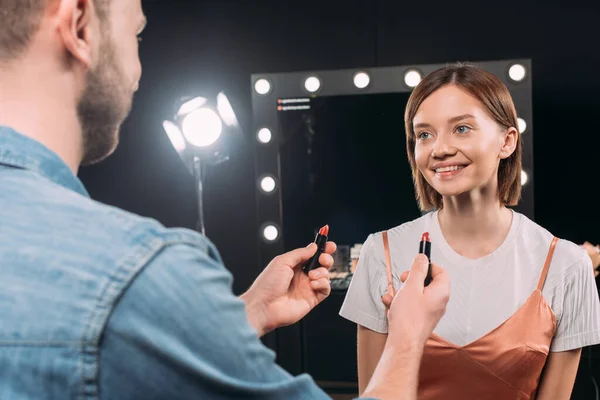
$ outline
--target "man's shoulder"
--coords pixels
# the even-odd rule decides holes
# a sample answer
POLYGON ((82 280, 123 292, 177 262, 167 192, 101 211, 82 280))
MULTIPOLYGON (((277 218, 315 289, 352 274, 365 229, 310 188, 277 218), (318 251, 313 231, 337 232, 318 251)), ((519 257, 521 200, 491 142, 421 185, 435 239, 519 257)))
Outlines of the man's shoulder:
POLYGON ((166 228, 156 220, 142 217, 120 209, 97 202, 83 195, 25 171, 7 178, 0 176, 0 218, 2 225, 0 232, 0 258, 3 262, 3 277, 0 287, 4 297, 11 304, 19 304, 11 310, 11 329, 27 340, 43 335, 53 341, 59 342, 84 340, 92 342, 98 339, 109 313, 126 290, 160 255, 165 263, 176 253, 167 249, 191 248, 189 252, 202 260, 215 259, 216 250, 204 237, 190 230, 166 228), (80 336, 85 330, 85 338, 80 336))
POLYGON ((42 241, 47 240, 63 243, 74 251, 81 249, 87 254, 94 254, 100 252, 116 254, 126 252, 128 248, 135 247, 141 252, 143 248, 154 249, 174 243, 185 243, 208 250, 211 245, 206 238, 191 230, 180 228, 167 228, 155 219, 141 216, 116 207, 104 204, 54 183, 35 174, 30 174, 25 171, 10 182, 5 180, 0 184, 6 204, 0 211, 4 226, 14 234, 13 238, 23 239, 33 233, 42 241))

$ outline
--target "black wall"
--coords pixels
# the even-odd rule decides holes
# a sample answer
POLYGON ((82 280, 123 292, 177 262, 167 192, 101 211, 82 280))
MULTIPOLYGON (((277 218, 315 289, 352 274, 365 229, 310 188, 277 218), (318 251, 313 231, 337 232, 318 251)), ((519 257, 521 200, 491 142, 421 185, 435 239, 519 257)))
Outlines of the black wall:
MULTIPOLYGON (((249 139, 253 140, 250 124, 250 73, 397 65, 459 61, 478 61, 514 58, 532 58, 533 82, 536 221, 558 236, 578 242, 589 240, 595 243, 600 241, 599 222, 595 193, 599 184, 596 161, 600 143, 598 117, 600 80, 597 71, 600 61, 598 45, 600 9, 595 2, 535 5, 522 2, 455 2, 435 1, 419 2, 370 0, 324 1, 157 0, 143 2, 149 22, 141 47, 144 74, 133 111, 123 128, 121 146, 113 156, 100 165, 83 168, 79 174, 94 198, 158 220, 169 226, 194 227, 196 215, 193 183, 162 130, 161 121, 170 116, 174 102, 181 96, 227 90, 249 139)), ((218 246, 227 266, 235 276, 234 291, 239 293, 246 289, 262 267, 257 264, 257 229, 252 149, 248 142, 248 152, 209 172, 205 206, 207 234, 218 246)))

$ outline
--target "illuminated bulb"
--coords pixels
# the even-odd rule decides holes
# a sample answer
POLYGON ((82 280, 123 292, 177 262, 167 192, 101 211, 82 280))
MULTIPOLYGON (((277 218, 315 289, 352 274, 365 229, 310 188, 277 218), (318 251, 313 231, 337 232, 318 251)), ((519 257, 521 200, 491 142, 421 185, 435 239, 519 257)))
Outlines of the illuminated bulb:
POLYGON ((217 113, 210 109, 206 108, 201 108, 201 109, 193 111, 184 118, 182 125, 183 134, 189 143, 195 146, 202 147, 206 147, 216 143, 222 132, 222 122, 217 113))
POLYGON ((524 119, 520 118, 518 118, 518 127, 519 131, 521 134, 525 132, 527 128, 527 125, 524 119))
POLYGON ((261 189, 266 193, 270 193, 274 191, 276 187, 276 182, 274 178, 270 176, 263 177, 260 183, 261 189))
POLYGON ((370 78, 368 74, 364 72, 358 72, 354 77, 354 83, 357 88, 362 89, 366 88, 369 84, 370 82, 370 78))
POLYGON ((272 138, 272 133, 270 129, 266 128, 263 128, 258 131, 257 137, 258 141, 264 144, 266 144, 270 142, 272 138))
POLYGON ((279 231, 276 226, 272 225, 268 225, 264 227, 263 232, 263 237, 268 241, 272 242, 276 240, 279 236, 279 231))
POLYGON ((321 86, 321 81, 316 77, 312 76, 312 77, 307 78, 305 82, 305 89, 308 91, 312 93, 317 92, 321 86))
POLYGON ((262 78, 262 79, 257 80, 255 84, 255 90, 258 94, 263 95, 264 95, 270 92, 271 88, 271 86, 270 82, 266 79, 262 78))
POLYGON ((528 175, 523 169, 521 172, 521 185, 524 186, 527 184, 528 180, 528 175))
POLYGON ((412 88, 416 87, 420 82, 421 80, 421 75, 418 71, 414 70, 411 70, 407 71, 404 78, 405 80, 406 85, 412 88))
POLYGON ((509 71, 509 75, 512 80, 517 81, 517 82, 522 80, 525 78, 526 72, 525 67, 520 64, 515 64, 510 67, 509 71))

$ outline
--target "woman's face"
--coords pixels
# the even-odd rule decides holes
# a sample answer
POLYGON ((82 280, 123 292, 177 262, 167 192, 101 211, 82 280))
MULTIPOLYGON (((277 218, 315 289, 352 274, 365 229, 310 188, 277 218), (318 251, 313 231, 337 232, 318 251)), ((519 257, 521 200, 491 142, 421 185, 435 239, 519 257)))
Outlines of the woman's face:
POLYGON ((447 85, 437 90, 422 102, 413 120, 413 126, 416 137, 415 156, 417 166, 429 184, 444 197, 460 195, 466 193, 497 191, 497 180, 499 163, 501 159, 509 157, 516 147, 517 133, 514 128, 505 129, 498 125, 481 102, 456 85, 447 85))

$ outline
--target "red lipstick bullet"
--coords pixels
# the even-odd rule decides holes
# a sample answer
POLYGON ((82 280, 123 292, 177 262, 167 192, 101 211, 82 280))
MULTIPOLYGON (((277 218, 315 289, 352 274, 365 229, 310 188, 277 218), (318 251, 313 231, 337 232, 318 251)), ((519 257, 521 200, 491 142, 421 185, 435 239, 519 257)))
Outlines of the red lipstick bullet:
POLYGON ((310 258, 303 268, 303 271, 308 274, 312 270, 316 269, 320 267, 319 260, 320 255, 325 251, 325 246, 327 242, 328 238, 329 230, 329 226, 325 224, 319 231, 315 239, 315 243, 317 244, 317 250, 314 256, 310 258))

